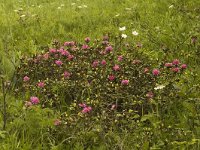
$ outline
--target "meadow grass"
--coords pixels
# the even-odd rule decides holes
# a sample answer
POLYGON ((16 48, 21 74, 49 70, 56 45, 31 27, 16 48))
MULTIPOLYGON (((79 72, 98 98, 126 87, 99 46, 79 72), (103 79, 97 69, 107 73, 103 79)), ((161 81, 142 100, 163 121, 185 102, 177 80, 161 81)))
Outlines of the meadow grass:
MULTIPOLYGON (((185 76, 182 81, 187 79, 187 83, 183 88, 180 83, 181 93, 186 95, 185 99, 195 101, 199 100, 200 80, 199 76, 200 72, 200 48, 199 44, 195 44, 191 43, 192 37, 200 38, 200 0, 109 0, 22 0, 0 0, 0 74, 4 76, 6 80, 11 80, 18 66, 20 66, 20 59, 25 55, 31 56, 49 49, 52 45, 53 41, 57 40, 64 43, 66 41, 84 41, 84 37, 90 37, 92 41, 98 39, 104 35, 108 34, 114 37, 120 35, 119 27, 127 26, 124 32, 128 37, 124 40, 133 44, 142 43, 143 47, 143 53, 149 56, 151 60, 159 62, 165 58, 170 59, 178 58, 189 66, 185 76), (137 36, 132 35, 132 31, 136 31, 140 34, 137 36)), ((30 136, 27 140, 21 135, 21 140, 17 139, 17 132, 12 131, 12 135, 8 136, 2 131, 0 131, 0 138, 5 139, 4 134, 8 138, 4 144, 4 149, 31 149, 31 145, 35 141, 30 138, 37 136, 29 129, 23 132, 23 134, 28 134, 25 132, 30 131, 30 136), (22 143, 24 147, 15 148, 22 143), (26 140, 31 141, 26 143, 26 140)), ((9 97, 10 114, 14 114, 20 110, 22 102, 13 98, 11 89, 9 97)), ((52 149, 63 149, 60 147, 48 139, 45 133, 47 132, 44 128, 39 135, 44 134, 44 142, 51 143, 52 149)), ((34 121, 30 121, 30 124, 41 119, 40 110, 34 121)), ((111 134, 115 134, 120 146, 122 140, 116 132, 111 134)), ((19 130, 23 130, 23 126, 19 126, 24 123, 17 122, 19 130)), ((36 149, 45 149, 45 145, 40 144, 36 149)), ((199 140, 199 130, 195 138, 199 140)), ((193 106, 187 105, 188 109, 193 109, 193 106)), ((195 112, 197 117, 200 112, 195 112)), ((127 133, 127 138, 132 136, 127 133)), ((79 144, 77 144, 77 149, 80 149, 79 144)), ((0 93, 0 97, 2 97, 3 93, 0 93)), ((199 144, 194 148, 199 148, 199 144)), ((102 144, 102 149, 106 148, 102 144)), ((125 143, 128 145, 133 143, 125 143)), ((187 149, 191 149, 188 145, 187 149)), ((10 125, 7 126, 12 126, 12 122, 10 125)), ((145 149, 145 144, 143 148, 145 149)))

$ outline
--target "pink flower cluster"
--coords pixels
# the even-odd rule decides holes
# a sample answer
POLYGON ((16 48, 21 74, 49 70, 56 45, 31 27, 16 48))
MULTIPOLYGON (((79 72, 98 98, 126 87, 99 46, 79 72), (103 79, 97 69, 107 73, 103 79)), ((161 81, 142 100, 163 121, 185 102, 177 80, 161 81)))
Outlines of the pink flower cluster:
POLYGON ((33 97, 30 98, 30 101, 25 101, 25 107, 29 107, 33 105, 36 105, 40 103, 40 101, 38 97, 33 96, 33 97))
POLYGON ((41 81, 41 83, 40 81, 37 85, 38 87, 43 88, 45 85, 45 83, 41 81))
POLYGON ((92 107, 85 105, 87 104, 82 103, 78 105, 84 109, 82 109, 82 113, 85 113, 83 114, 88 113, 92 111, 92 107))
POLYGON ((23 80, 24 82, 28 82, 30 79, 28 76, 24 76, 23 80))
POLYGON ((174 59, 171 63, 165 63, 164 67, 165 66, 167 68, 171 68, 171 71, 175 73, 177 73, 181 71, 179 70, 183 70, 187 68, 187 65, 185 64, 179 65, 181 64, 179 60, 178 59, 174 59))

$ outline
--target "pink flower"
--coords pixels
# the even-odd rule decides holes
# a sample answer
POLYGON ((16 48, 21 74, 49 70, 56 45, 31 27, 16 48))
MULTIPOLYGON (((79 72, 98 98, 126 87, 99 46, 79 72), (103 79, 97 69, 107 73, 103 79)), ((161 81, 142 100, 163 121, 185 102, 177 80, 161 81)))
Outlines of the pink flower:
POLYGON ((111 82, 112 81, 115 79, 115 76, 113 75, 109 75, 108 78, 111 82))
POLYGON ((177 66, 176 68, 172 68, 172 70, 174 73, 178 73, 180 70, 177 66))
POLYGON ((111 52, 113 50, 112 46, 107 46, 105 49, 106 52, 111 52))
POLYGON ((82 46, 83 51, 84 50, 89 49, 89 46, 85 44, 83 45, 82 46))
POLYGON ((38 87, 42 88, 46 85, 45 84, 44 82, 40 82, 36 85, 38 85, 38 87))
POLYGON ((69 46, 70 44, 70 42, 64 42, 64 46, 69 46))
POLYGON ((90 38, 88 37, 86 37, 85 40, 86 43, 89 43, 90 42, 90 38))
POLYGON ((57 126, 61 124, 63 122, 59 119, 55 119, 57 120, 54 120, 54 125, 57 126))
POLYGON ((123 56, 118 56, 118 61, 122 61, 123 60, 123 56))
POLYGON ((181 69, 186 69, 187 67, 187 65, 186 64, 182 64, 181 67, 181 69))
POLYGON ((158 76, 160 73, 161 72, 157 69, 153 69, 152 73, 153 73, 154 76, 158 76))
POLYGON ((34 97, 34 96, 30 98, 31 103, 36 105, 40 102, 38 97, 34 97))
POLYGON ((71 75, 72 74, 67 71, 65 71, 64 74, 64 78, 69 78, 71 75))
POLYGON ((102 60, 101 63, 104 67, 106 65, 106 61, 104 60, 102 60))
POLYGON ((92 63, 92 67, 95 68, 99 65, 99 61, 97 60, 96 60, 92 63))
POLYGON ((26 82, 30 80, 31 79, 27 76, 26 75, 23 79, 24 82, 26 82))
POLYGON ((43 57, 46 61, 49 57, 49 54, 47 53, 46 52, 43 56, 43 57))
POLYGON ((171 63, 165 63, 165 67, 169 67, 168 68, 173 66, 173 64, 171 63))
POLYGON ((70 54, 67 56, 68 61, 69 60, 70 61, 74 59, 74 56, 70 54))
POLYGON ((148 98, 153 98, 154 96, 153 91, 152 93, 151 91, 147 93, 146 96, 148 98))
POLYGON ((148 73, 149 71, 149 69, 148 68, 144 68, 144 73, 148 73))
POLYGON ((62 61, 58 60, 55 61, 56 65, 61 66, 63 64, 62 61))
POLYGON ((58 51, 55 49, 50 49, 49 52, 52 53, 56 53, 58 51))
POLYGON ((80 103, 79 105, 80 107, 85 108, 87 105, 84 103, 80 103))
POLYGON ((74 40, 73 42, 72 40, 70 43, 69 41, 69 46, 74 46, 75 44, 74 40))
POLYGON ((90 107, 87 106, 83 108, 82 113, 87 113, 91 112, 92 108, 89 106, 90 107))
POLYGON ((29 107, 33 105, 32 104, 30 101, 25 101, 25 107, 29 107))
POLYGON ((120 70, 120 66, 119 65, 115 65, 113 68, 114 71, 119 71, 120 70))
POLYGON ((172 64, 173 62, 173 65, 179 65, 180 61, 178 59, 174 59, 176 60, 173 60, 172 64))
POLYGON ((75 44, 75 42, 73 41, 69 42, 65 42, 64 45, 65 46, 74 46, 75 44))
POLYGON ((129 84, 129 80, 122 80, 121 83, 123 85, 128 85, 129 84))

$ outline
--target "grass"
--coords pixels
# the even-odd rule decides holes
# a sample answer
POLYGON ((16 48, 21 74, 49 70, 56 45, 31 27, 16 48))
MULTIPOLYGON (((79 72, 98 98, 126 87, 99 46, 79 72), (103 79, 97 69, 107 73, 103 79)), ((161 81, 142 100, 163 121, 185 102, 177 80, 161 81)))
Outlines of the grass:
MULTIPOLYGON (((55 40, 63 42, 72 40, 75 41, 83 41, 85 37, 91 37, 92 41, 99 38, 103 35, 108 34, 114 36, 120 35, 119 27, 126 26, 127 30, 123 32, 129 36, 124 40, 133 44, 142 43, 143 47, 143 53, 149 56, 151 60, 159 62, 165 58, 171 59, 178 58, 182 61, 188 64, 189 68, 184 78, 187 83, 181 90, 182 95, 185 95, 185 99, 198 102, 200 97, 199 91, 200 89, 200 80, 199 76, 200 72, 200 50, 199 42, 191 45, 191 38, 196 35, 198 42, 200 38, 200 0, 109 0, 22 0, 1 0, 0 7, 0 74, 4 76, 6 80, 11 80, 18 66, 20 66, 20 59, 25 55, 30 56, 43 51, 49 48, 55 40), (140 35, 134 36, 130 33, 136 30, 140 35)), ((4 131, 0 131, 0 138, 5 139, 4 145, 4 149, 10 148, 9 145, 14 149, 22 142, 25 146, 20 149, 31 149, 31 139, 34 133, 30 133, 30 143, 26 143, 22 136, 20 141, 16 137, 17 132, 11 131, 12 135, 8 136, 4 131)), ((22 101, 14 98, 12 89, 10 89, 8 99, 10 114, 14 114, 21 110, 22 101)), ((53 141, 47 140, 55 150, 58 146, 54 145, 53 141)), ((121 143, 120 135, 115 134, 120 146, 121 143)), ((194 137, 199 140, 199 128, 194 137)), ((12 128, 12 123, 8 123, 8 128, 12 128)), ((4 97, 1 91, 0 93, 0 98, 4 97)), ((12 121, 14 120, 15 116, 10 116, 12 121)), ((16 131, 23 127, 17 126, 16 131)), ((39 113, 37 119, 42 118, 39 113)), ((76 145, 79 150, 80 143, 76 145)), ((42 144, 37 148, 42 149, 42 144)), ((195 111, 197 117, 200 114, 195 111)), ((190 146, 182 148, 190 149, 190 146)), ((189 104, 188 109, 192 109, 189 104)), ((47 132, 45 128, 42 132, 47 132)), ((22 123, 24 126, 27 122, 22 123)))

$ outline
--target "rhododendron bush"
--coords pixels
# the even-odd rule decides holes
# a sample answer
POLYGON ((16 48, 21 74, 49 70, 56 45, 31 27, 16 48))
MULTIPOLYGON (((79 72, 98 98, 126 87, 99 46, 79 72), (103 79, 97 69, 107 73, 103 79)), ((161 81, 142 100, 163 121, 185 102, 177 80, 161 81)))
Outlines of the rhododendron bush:
MULTIPOLYGON (((187 65, 182 63, 177 59, 170 62, 167 61, 160 64, 156 64, 143 54, 140 48, 128 44, 124 44, 118 45, 109 41, 109 37, 105 36, 102 41, 98 40, 92 43, 89 38, 85 38, 85 43, 81 44, 73 41, 69 42, 59 43, 47 51, 36 55, 30 58, 24 57, 18 71, 18 82, 17 95, 24 95, 24 101, 29 101, 33 104, 38 104, 44 107, 54 108, 63 112, 67 111, 72 103, 84 103, 89 105, 93 108, 92 111, 97 114, 102 112, 102 109, 106 111, 113 109, 120 112, 127 112, 132 109, 134 113, 141 114, 146 114, 151 111, 153 111, 152 102, 157 100, 157 97, 162 97, 156 89, 157 89, 160 84, 166 84, 162 86, 167 89, 163 96, 169 92, 175 93, 176 91, 172 88, 168 88, 184 71, 187 67, 187 65), (165 83, 161 82, 168 81, 165 83)), ((90 112, 85 105, 83 112, 90 112)), ((79 110, 78 105, 75 109, 79 110)))
MULTIPOLYGON (((140 120, 148 123, 148 118, 149 114, 155 114, 158 118, 160 114, 173 113, 171 108, 180 104, 177 100, 179 90, 175 87, 187 67, 188 66, 177 59, 171 60, 163 60, 160 64, 152 60, 142 52, 141 48, 127 43, 120 38, 120 44, 111 42, 108 36, 104 36, 102 40, 95 40, 93 43, 89 38, 85 38, 85 43, 80 43, 72 41, 63 43, 58 43, 47 50, 32 57, 23 57, 21 60, 21 65, 18 69, 18 79, 16 89, 16 96, 21 97, 24 102, 24 107, 28 111, 35 107, 50 108, 59 113, 53 124, 58 127, 55 131, 60 129, 61 133, 54 133, 56 136, 64 133, 69 134, 72 129, 80 124, 84 125, 89 130, 95 127, 95 132, 101 130, 107 132, 111 129, 121 126, 116 130, 131 129, 130 125, 140 120), (93 124, 102 126, 97 129, 93 124)), ((164 116, 160 116, 161 120, 165 121, 164 116)))

